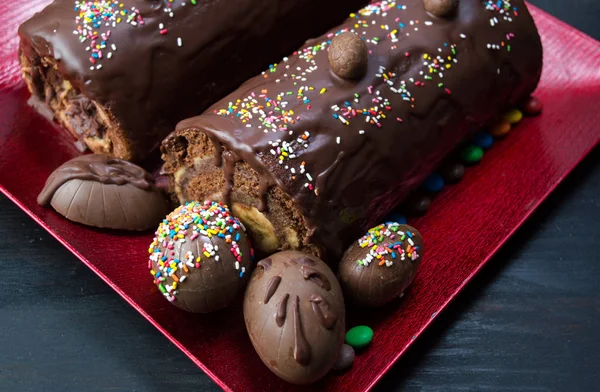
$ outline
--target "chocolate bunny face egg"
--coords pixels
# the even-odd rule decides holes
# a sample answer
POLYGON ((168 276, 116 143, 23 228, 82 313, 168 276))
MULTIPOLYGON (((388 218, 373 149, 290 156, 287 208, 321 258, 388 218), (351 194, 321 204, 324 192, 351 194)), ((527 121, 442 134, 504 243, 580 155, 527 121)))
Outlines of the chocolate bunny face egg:
POLYGON ((267 367, 282 379, 295 384, 309 384, 323 377, 332 367, 336 360, 343 342, 345 330, 345 308, 341 289, 335 275, 325 263, 316 257, 297 251, 284 251, 275 254, 259 262, 247 288, 244 301, 244 314, 247 330, 253 345, 261 359, 267 367))

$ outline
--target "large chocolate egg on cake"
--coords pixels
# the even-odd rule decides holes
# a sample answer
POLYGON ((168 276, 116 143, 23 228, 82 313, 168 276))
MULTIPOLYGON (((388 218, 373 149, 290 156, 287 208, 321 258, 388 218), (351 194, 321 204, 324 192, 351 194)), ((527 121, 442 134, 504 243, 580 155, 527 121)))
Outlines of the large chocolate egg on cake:
POLYGON ((413 280, 423 255, 423 239, 419 232, 411 226, 388 222, 371 229, 347 250, 339 266, 338 276, 346 297, 353 302, 365 306, 373 307, 383 305, 400 296, 413 280))
POLYGON ((339 355, 345 332, 345 308, 341 289, 333 272, 324 262, 313 256, 297 251, 283 251, 275 254, 259 262, 252 276, 244 298, 244 314, 247 330, 253 345, 261 359, 270 370, 283 379, 293 384, 309 384, 321 378, 331 369, 339 355))
POLYGON ((209 202, 200 203, 194 201, 178 207, 162 221, 150 246, 149 267, 155 283, 165 298, 181 309, 196 313, 205 313, 222 309, 231 303, 244 287, 250 274, 251 262, 251 248, 242 225, 237 218, 231 215, 229 209, 221 203, 209 202))

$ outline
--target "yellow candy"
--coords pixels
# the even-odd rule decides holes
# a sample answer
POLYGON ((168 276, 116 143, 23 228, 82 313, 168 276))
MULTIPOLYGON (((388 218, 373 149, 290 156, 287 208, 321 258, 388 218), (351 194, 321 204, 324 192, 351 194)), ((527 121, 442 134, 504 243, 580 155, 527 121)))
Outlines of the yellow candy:
POLYGON ((518 123, 522 120, 523 116, 522 112, 517 109, 513 109, 504 114, 503 119, 507 122, 513 125, 518 123))

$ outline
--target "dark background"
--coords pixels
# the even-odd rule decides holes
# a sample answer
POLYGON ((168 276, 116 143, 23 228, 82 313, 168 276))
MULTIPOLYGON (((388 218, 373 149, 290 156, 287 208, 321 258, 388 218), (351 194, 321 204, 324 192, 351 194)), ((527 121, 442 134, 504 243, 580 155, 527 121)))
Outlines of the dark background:
MULTIPOLYGON (((377 390, 440 391, 459 390, 574 391, 600 391, 600 156, 598 147, 566 180, 471 283, 378 385, 377 390)), ((8 200, 0 195, 0 320, 0 391, 170 391, 187 389, 199 392, 220 390, 207 376, 95 275, 8 200)), ((600 35, 600 0, 536 0, 531 2, 598 39, 600 35)))

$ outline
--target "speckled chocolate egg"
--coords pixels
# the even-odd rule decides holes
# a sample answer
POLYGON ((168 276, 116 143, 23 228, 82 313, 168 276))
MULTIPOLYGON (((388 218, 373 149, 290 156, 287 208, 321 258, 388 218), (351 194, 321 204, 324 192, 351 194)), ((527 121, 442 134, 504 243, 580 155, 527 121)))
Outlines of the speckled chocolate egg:
POLYGON ((168 212, 168 203, 163 193, 157 188, 151 175, 140 167, 127 161, 100 154, 90 154, 74 158, 57 168, 49 177, 37 200, 40 205, 50 205, 60 214, 72 221, 95 227, 126 230, 144 230, 154 228, 168 212))
POLYGON ((331 70, 338 76, 345 79, 359 79, 366 73, 368 61, 368 49, 365 43, 357 34, 350 32, 343 32, 333 38, 329 47, 328 58, 331 70))
POLYGON ((332 367, 338 358, 344 338, 345 328, 345 308, 341 289, 335 275, 325 263, 316 257, 297 251, 284 251, 275 254, 259 262, 250 280, 244 299, 244 315, 248 333, 254 347, 265 365, 278 376, 293 384, 308 384, 316 381, 325 375, 332 367))
POLYGON ((194 201, 181 206, 168 215, 160 225, 149 248, 149 267, 155 283, 164 297, 176 306, 184 310, 195 313, 205 313, 222 309, 231 303, 237 295, 243 291, 251 271, 252 251, 243 226, 238 219, 231 215, 229 209, 221 203, 211 202, 200 203, 194 201))
POLYGON ((374 307, 383 305, 400 296, 413 280, 423 255, 423 241, 419 232, 410 226, 389 222, 371 229, 346 251, 339 266, 338 276, 347 300, 365 306, 374 307))

